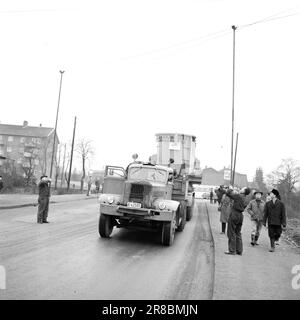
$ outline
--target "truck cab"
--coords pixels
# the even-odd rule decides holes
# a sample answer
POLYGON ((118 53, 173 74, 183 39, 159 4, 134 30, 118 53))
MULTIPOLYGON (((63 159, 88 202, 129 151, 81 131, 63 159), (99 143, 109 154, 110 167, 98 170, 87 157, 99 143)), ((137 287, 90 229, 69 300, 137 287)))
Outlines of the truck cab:
POLYGON ((186 191, 186 185, 180 182, 178 178, 174 179, 174 173, 172 168, 148 163, 136 162, 129 165, 126 170, 124 168, 115 166, 106 166, 104 178, 103 191, 99 198, 100 205, 99 232, 100 236, 105 238, 110 237, 114 227, 121 228, 130 228, 160 232, 162 244, 169 246, 173 244, 175 234, 175 230, 182 231, 184 228, 186 220, 186 201, 184 195, 186 191))

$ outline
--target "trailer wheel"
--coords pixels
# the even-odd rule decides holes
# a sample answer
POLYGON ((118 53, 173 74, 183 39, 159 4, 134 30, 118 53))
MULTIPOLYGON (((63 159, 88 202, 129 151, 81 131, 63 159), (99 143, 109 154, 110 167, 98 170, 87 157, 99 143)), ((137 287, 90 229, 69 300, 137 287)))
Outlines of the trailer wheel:
POLYGON ((163 222, 162 229, 162 244, 166 246, 170 246, 172 245, 174 241, 175 231, 175 225, 176 223, 174 219, 173 221, 169 222, 163 222))
POLYGON ((99 223, 99 233, 101 237, 106 238, 110 237, 111 234, 113 230, 114 225, 113 224, 112 217, 104 214, 100 214, 99 223))
POLYGON ((192 219, 194 207, 194 200, 193 198, 192 205, 193 206, 189 206, 187 207, 187 211, 186 220, 189 221, 192 219))
POLYGON ((179 212, 177 213, 179 214, 181 218, 181 222, 177 228, 177 231, 183 231, 186 223, 186 221, 187 207, 185 202, 181 202, 181 204, 178 208, 179 212))

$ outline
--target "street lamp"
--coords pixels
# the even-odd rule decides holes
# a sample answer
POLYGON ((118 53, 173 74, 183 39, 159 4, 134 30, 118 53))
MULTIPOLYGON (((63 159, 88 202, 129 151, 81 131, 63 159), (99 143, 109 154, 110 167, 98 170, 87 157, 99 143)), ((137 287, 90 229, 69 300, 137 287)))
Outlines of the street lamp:
POLYGON ((61 92, 62 82, 63 73, 66 71, 59 71, 61 75, 60 81, 59 94, 58 99, 58 103, 56 117, 55 127, 54 132, 53 145, 52 154, 50 170, 50 179, 52 179, 52 173, 54 157, 55 149, 56 135, 57 127, 58 117, 60 101, 61 92))
POLYGON ((235 86, 235 32, 237 28, 237 27, 233 25, 232 27, 233 31, 233 73, 232 92, 232 124, 231 143, 231 165, 230 169, 231 175, 230 184, 234 183, 233 182, 233 148, 234 130, 234 104, 235 86))

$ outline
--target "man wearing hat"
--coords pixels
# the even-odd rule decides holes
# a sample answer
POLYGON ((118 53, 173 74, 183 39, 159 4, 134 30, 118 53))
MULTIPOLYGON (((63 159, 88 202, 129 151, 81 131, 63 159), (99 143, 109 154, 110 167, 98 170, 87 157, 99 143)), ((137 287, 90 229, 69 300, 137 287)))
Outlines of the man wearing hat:
POLYGON ((273 189, 270 193, 271 200, 266 203, 264 211, 263 225, 265 226, 268 221, 268 233, 270 240, 271 247, 269 251, 274 253, 275 249, 275 242, 279 240, 282 232, 282 228, 286 228, 286 216, 285 207, 283 203, 280 199, 280 195, 277 189, 273 189))
POLYGON ((49 179, 47 175, 42 175, 38 184, 39 194, 38 202, 38 206, 37 223, 50 223, 47 221, 49 205, 50 191, 50 187, 51 179, 49 179))
POLYGON ((235 254, 242 255, 243 250, 242 237, 241 232, 243 220, 243 212, 246 207, 246 196, 252 191, 246 187, 241 189, 240 191, 234 190, 232 186, 230 186, 228 191, 226 192, 227 196, 233 200, 231 212, 229 216, 228 223, 227 231, 228 241, 228 252, 225 252, 226 254, 235 255, 235 254))
POLYGON ((259 244, 257 243, 262 227, 263 223, 264 211, 265 203, 262 199, 263 192, 259 191, 255 191, 254 194, 255 199, 251 200, 248 205, 246 209, 246 211, 250 214, 252 227, 251 230, 251 245, 254 246, 259 244))

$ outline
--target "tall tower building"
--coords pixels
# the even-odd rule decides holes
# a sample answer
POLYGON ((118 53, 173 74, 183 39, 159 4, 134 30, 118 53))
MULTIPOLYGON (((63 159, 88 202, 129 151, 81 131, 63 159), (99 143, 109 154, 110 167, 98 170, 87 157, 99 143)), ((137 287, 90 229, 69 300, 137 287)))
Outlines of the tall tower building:
POLYGON ((174 164, 177 170, 181 170, 180 169, 181 164, 185 164, 185 170, 187 174, 194 173, 196 160, 195 155, 196 141, 196 137, 192 135, 181 134, 175 133, 156 133, 157 149, 157 164, 168 165, 170 158, 174 159, 174 164))

